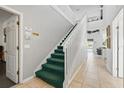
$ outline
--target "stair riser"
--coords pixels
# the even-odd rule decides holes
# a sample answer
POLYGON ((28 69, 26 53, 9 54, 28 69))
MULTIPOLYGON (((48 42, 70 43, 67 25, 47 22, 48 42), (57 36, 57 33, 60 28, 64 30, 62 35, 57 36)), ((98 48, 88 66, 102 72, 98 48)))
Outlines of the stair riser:
POLYGON ((52 58, 56 58, 63 59, 64 61, 64 56, 55 55, 51 55, 52 58))
POLYGON ((57 60, 47 59, 47 62, 55 62, 60 64, 64 64, 64 60, 60 60, 60 59, 57 60))
MULTIPOLYGON (((36 76, 37 77, 45 81, 49 84, 51 85, 58 88, 62 88, 63 87, 63 81, 64 81, 64 78, 61 77, 61 79, 59 75, 59 79, 58 78, 56 78, 56 76, 55 77, 51 76, 52 74, 49 74, 47 71, 44 71, 44 70, 39 70, 39 71, 35 72, 36 76), (50 77, 52 77, 51 79, 50 77), (46 74, 45 74, 46 73, 46 74), (56 79, 55 78, 56 78, 56 79)), ((53 74, 54 76, 55 74, 53 74)), ((58 75, 57 76, 58 76, 58 75)))
POLYGON ((36 77, 38 77, 45 81, 51 85, 57 88, 63 88, 63 82, 59 82, 59 84, 55 83, 55 82, 45 78, 41 76, 40 77, 36 75, 36 77))
POLYGON ((64 78, 64 72, 55 70, 50 68, 44 67, 43 66, 43 70, 46 71, 56 74, 64 78))
POLYGON ((64 52, 62 51, 55 50, 55 53, 60 53, 64 54, 64 52))
POLYGON ((49 61, 47 61, 48 64, 52 64, 62 66, 64 66, 64 63, 55 62, 49 61))
POLYGON ((56 47, 59 49, 63 49, 63 47, 58 47, 60 46, 56 47))

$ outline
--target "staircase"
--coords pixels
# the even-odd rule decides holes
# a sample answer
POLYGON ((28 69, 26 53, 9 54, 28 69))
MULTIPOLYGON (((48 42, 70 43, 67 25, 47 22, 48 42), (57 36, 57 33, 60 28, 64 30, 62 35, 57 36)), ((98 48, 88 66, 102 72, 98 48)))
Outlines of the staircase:
POLYGON ((57 88, 61 88, 63 87, 64 77, 64 55, 62 43, 63 45, 63 43, 66 39, 76 26, 78 24, 76 24, 67 35, 62 41, 58 47, 57 45, 57 49, 54 50, 54 53, 52 53, 50 58, 47 58, 47 63, 46 63, 42 65, 42 69, 36 72, 35 71, 36 77, 40 78, 48 83, 53 86, 57 88))

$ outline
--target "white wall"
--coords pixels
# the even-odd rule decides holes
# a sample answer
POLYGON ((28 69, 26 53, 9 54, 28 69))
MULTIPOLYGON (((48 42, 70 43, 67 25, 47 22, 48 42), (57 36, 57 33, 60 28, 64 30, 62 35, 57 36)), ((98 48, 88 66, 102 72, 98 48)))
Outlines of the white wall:
POLYGON ((103 13, 104 15, 103 16, 105 24, 104 27, 107 27, 108 24, 109 26, 112 22, 115 16, 116 16, 120 9, 124 7, 123 5, 105 5, 103 9, 104 9, 103 13))
POLYGON ((87 48, 87 36, 86 38, 87 34, 86 36, 87 28, 87 19, 85 15, 84 17, 78 25, 77 23, 77 25, 73 31, 69 36, 69 39, 68 37, 64 44, 64 48, 65 56, 66 57, 65 60, 65 80, 64 84, 66 85, 70 83, 74 74, 79 68, 81 65, 87 61, 87 53, 86 48, 87 50, 86 46, 87 48))
POLYGON ((72 10, 68 5, 57 5, 58 8, 68 17, 73 24, 77 23, 76 22, 76 16, 74 12, 72 10))
POLYGON ((75 34, 75 35, 74 39, 71 43, 72 46, 70 46, 71 48, 71 53, 70 51, 71 55, 70 53, 71 56, 72 68, 71 68, 73 72, 73 73, 78 69, 81 64, 86 62, 87 60, 87 34, 86 36, 87 32, 87 18, 85 15, 84 17, 81 21, 81 24, 80 22, 75 30, 75 32, 76 32, 77 29, 77 33, 73 33, 75 34))
POLYGON ((106 61, 105 59, 106 63, 106 67, 108 71, 112 74, 112 67, 113 69, 112 64, 112 57, 111 59, 112 54, 112 50, 110 49, 106 49, 105 53, 106 61))
POLYGON ((28 41, 24 39, 24 45, 27 44, 31 45, 30 46, 30 48, 24 48, 24 52, 23 69, 23 79, 25 79, 33 75, 35 73, 33 73, 36 68, 41 62, 55 46, 59 41, 67 32, 72 25, 72 24, 68 22, 65 18, 58 13, 54 9, 49 6, 8 6, 14 9, 19 11, 19 12, 23 13, 23 23, 24 27, 27 27, 32 28, 32 32, 36 32, 39 33, 39 36, 33 36, 32 35, 31 40, 28 41))
POLYGON ((0 22, 2 23, 9 18, 12 14, 1 9, 0 10, 0 22))
POLYGON ((70 6, 72 10, 75 14, 76 18, 76 20, 81 20, 85 14, 86 15, 88 16, 86 17, 99 16, 99 11, 100 13, 99 9, 100 10, 98 5, 70 5, 70 6))

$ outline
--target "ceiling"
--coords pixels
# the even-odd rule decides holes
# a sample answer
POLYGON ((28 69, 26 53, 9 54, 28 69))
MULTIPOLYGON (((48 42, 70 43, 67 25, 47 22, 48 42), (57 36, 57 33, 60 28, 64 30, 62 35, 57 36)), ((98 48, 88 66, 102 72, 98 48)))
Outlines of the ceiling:
POLYGON ((101 9, 100 5, 70 5, 70 7, 75 14, 76 16, 76 20, 79 21, 81 20, 84 15, 87 15, 88 24, 87 25, 87 29, 90 31, 98 29, 101 31, 102 28, 103 30, 104 25, 103 27, 104 23, 104 20, 99 19, 101 18, 101 9))
POLYGON ((79 11, 87 9, 95 9, 99 8, 99 5, 70 5, 70 8, 74 11, 79 11))
POLYGON ((100 16, 100 6, 98 5, 70 5, 70 7, 75 14, 76 16, 77 14, 77 19, 79 19, 85 14, 87 14, 88 17, 99 16, 100 16))
POLYGON ((10 13, 1 9, 0 10, 0 23, 4 22, 4 21, 13 15, 13 14, 10 13))

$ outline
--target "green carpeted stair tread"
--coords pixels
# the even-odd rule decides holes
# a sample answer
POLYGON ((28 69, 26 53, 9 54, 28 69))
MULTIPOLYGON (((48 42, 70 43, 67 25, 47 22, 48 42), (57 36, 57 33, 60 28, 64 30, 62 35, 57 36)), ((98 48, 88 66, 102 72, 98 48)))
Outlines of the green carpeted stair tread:
POLYGON ((64 66, 64 60, 63 59, 53 58, 48 58, 47 61, 47 63, 51 64, 64 66))
POLYGON ((56 48, 55 53, 63 53, 64 55, 63 49, 57 49, 56 48))
POLYGON ((64 54, 62 53, 55 53, 51 54, 51 57, 53 58, 57 58, 64 59, 64 54))
POLYGON ((53 55, 60 56, 64 56, 64 54, 60 53, 53 53, 53 55))
POLYGON ((39 76, 41 76, 42 73, 43 77, 45 77, 52 80, 59 81, 63 81, 64 79, 60 76, 56 75, 58 74, 53 74, 53 73, 42 70, 40 70, 35 73, 39 76))
POLYGON ((54 86, 54 87, 58 87, 59 88, 63 87, 63 81, 64 81, 63 77, 59 76, 59 75, 48 72, 43 70, 40 70, 35 73, 36 75, 36 77, 38 77, 42 79, 48 83, 54 86))
MULTIPOLYGON (((60 73, 64 73, 64 66, 59 66, 52 64, 43 64, 43 66, 42 64, 43 68, 49 69, 49 71, 52 70, 50 71, 54 71, 60 73)), ((53 72, 53 73, 54 73, 55 72, 53 72)))
POLYGON ((63 52, 63 49, 55 49, 55 50, 63 52))
POLYGON ((57 62, 60 63, 64 63, 64 60, 62 59, 52 58, 48 58, 47 61, 57 62))

